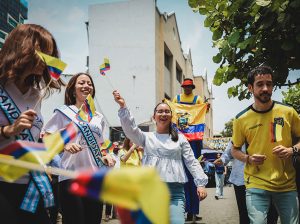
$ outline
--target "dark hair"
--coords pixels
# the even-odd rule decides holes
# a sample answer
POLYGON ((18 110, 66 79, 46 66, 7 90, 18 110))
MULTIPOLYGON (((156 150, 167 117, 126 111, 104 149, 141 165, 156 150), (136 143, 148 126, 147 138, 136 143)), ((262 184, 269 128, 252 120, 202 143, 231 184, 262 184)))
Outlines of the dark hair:
MULTIPOLYGON (((171 135, 171 139, 175 142, 179 141, 178 140, 178 134, 177 132, 172 125, 172 124, 170 121, 169 128, 169 134, 171 135)), ((156 112, 158 106, 162 104, 168 105, 168 108, 169 106, 171 113, 171 117, 172 115, 172 111, 170 107, 167 103, 161 102, 157 104, 154 109, 154 116, 156 112)))
POLYGON ((92 96, 94 99, 95 95, 95 88, 94 83, 92 78, 89 74, 85 73, 77 73, 71 78, 67 85, 65 93, 65 105, 72 105, 76 104, 75 87, 78 77, 82 75, 85 75, 89 77, 91 81, 93 89, 93 93, 92 96))
POLYGON ((272 77, 273 80, 273 72, 271 67, 263 65, 264 66, 259 66, 253 69, 249 72, 247 76, 247 80, 248 84, 249 84, 253 86, 255 78, 255 76, 260 75, 266 74, 270 74, 272 77))
MULTIPOLYGON (((59 54, 55 39, 50 32, 40 25, 32 24, 23 24, 18 26, 13 30, 10 33, 7 37, 0 52, 0 83, 4 86, 7 81, 16 81, 24 74, 24 70, 28 69, 32 69, 41 64, 41 58, 36 54, 35 49, 54 57, 59 57, 59 54)), ((26 85, 40 89, 46 86, 51 81, 48 89, 47 87, 45 96, 48 96, 52 93, 53 89, 61 90, 61 86, 65 84, 60 80, 52 80, 46 67, 46 65, 42 76, 34 74, 28 76, 25 81, 26 85)))

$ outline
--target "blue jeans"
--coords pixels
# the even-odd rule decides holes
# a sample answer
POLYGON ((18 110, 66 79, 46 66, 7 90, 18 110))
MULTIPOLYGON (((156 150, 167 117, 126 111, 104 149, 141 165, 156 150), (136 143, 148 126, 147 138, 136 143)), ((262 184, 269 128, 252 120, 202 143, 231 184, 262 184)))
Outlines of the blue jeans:
POLYGON ((224 174, 219 174, 215 173, 216 190, 216 194, 215 195, 217 196, 222 196, 223 198, 223 194, 224 178, 224 174))
POLYGON ((247 207, 250 223, 259 224, 267 224, 267 214, 270 207, 271 200, 272 200, 277 210, 281 220, 281 224, 299 224, 299 214, 298 206, 299 208, 297 192, 296 191, 280 192, 273 192, 265 190, 255 188, 251 188, 246 190, 246 199, 247 207))
POLYGON ((170 223, 173 224, 183 224, 185 220, 184 221, 185 207, 185 201, 184 184, 178 183, 168 183, 167 182, 170 193, 170 223))

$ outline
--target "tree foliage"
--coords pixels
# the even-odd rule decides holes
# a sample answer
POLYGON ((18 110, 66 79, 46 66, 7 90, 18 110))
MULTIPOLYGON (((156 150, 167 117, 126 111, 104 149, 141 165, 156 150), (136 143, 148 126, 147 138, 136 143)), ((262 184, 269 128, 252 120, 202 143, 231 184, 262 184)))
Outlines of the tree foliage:
POLYGON ((289 88, 287 92, 282 92, 283 96, 284 96, 283 101, 284 103, 292 105, 298 113, 299 115, 300 113, 300 84, 298 84, 294 86, 289 88))
POLYGON ((210 29, 212 33, 213 47, 218 48, 220 52, 211 59, 221 66, 216 70, 213 82, 217 86, 235 79, 241 80, 239 84, 228 89, 228 97, 237 97, 241 100, 245 98, 251 98, 245 85, 247 81, 247 73, 255 67, 261 64, 266 64, 272 67, 275 73, 274 82, 275 86, 281 86, 285 84, 290 70, 300 69, 300 0, 200 0, 188 0, 189 4, 193 11, 205 16, 204 26, 210 29))
POLYGON ((224 130, 222 131, 221 132, 222 136, 225 137, 232 137, 233 129, 233 119, 232 119, 226 123, 225 124, 224 130))

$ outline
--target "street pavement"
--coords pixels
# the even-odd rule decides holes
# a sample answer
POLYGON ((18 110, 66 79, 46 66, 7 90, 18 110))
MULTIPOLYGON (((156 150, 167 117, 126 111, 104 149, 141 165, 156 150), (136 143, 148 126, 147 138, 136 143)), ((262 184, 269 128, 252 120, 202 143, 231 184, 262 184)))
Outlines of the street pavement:
MULTIPOLYGON (((202 220, 197 222, 199 224, 239 224, 238 212, 235 197, 234 191, 233 187, 224 187, 224 198, 222 199, 216 200, 214 196, 215 196, 215 188, 207 188, 208 197, 204 201, 200 203, 200 215, 202 218, 202 220)), ((118 224, 121 223, 117 220, 110 220, 108 223, 102 220, 102 224, 118 224)))

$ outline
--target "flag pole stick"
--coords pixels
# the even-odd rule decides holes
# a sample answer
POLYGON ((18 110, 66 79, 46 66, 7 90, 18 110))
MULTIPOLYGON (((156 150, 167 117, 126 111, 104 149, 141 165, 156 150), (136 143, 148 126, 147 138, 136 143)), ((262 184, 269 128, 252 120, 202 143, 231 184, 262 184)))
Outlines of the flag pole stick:
POLYGON ((111 81, 109 77, 105 75, 106 76, 109 83, 113 90, 113 91, 116 90, 111 81))
POLYGON ((36 103, 33 108, 34 111, 39 103, 40 101, 41 103, 42 98, 45 96, 47 88, 49 88, 50 85, 52 81, 52 77, 51 79, 45 88, 45 93, 44 91, 43 95, 41 95, 36 103))
POLYGON ((0 163, 14 166, 24 168, 29 170, 33 170, 38 171, 45 172, 48 174, 60 175, 72 178, 76 178, 78 175, 79 174, 75 171, 66 170, 54 167, 48 166, 43 166, 39 164, 28 162, 20 160, 13 159, 9 159, 6 157, 0 157, 0 163))

